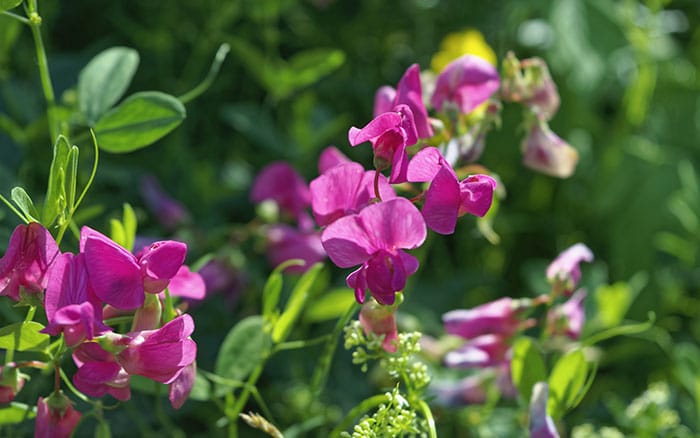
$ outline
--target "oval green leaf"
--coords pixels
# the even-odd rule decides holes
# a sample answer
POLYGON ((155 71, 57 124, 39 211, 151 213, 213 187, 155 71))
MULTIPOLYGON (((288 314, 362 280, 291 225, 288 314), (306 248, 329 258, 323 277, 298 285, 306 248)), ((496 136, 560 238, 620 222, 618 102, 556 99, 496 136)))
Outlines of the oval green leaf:
POLYGON ((355 301, 354 292, 348 288, 339 288, 325 292, 321 295, 313 300, 305 309, 303 317, 304 321, 312 323, 326 321, 336 319, 345 314, 355 301))
MULTIPOLYGON (((257 315, 248 317, 242 320, 231 329, 224 340, 219 351, 215 366, 215 374, 230 380, 243 380, 267 357, 272 344, 269 334, 264 331, 264 319, 257 315)), ((219 394, 228 390, 227 386, 220 386, 217 391, 219 394)))
POLYGON ((580 393, 586 383, 589 367, 581 350, 573 350, 561 357, 556 363, 549 378, 549 398, 547 408, 548 413, 556 420, 559 419, 581 399, 580 393))
POLYGON ((323 267, 323 263, 316 263, 299 279, 291 294, 284 311, 280 316, 274 326, 272 334, 272 340, 276 343, 284 342, 288 336, 294 324, 298 318, 309 296, 311 289, 323 267))
POLYGON ((22 187, 14 187, 11 191, 11 199, 15 202, 27 219, 31 221, 38 222, 38 213, 30 197, 22 187))
POLYGON ((78 89, 79 108, 85 117, 89 126, 93 126, 100 116, 117 102, 121 98, 131 82, 139 63, 139 56, 137 51, 126 47, 115 47, 104 50, 94 57, 79 74, 78 89))
POLYGON ((534 384, 540 381, 547 381, 547 376, 546 369, 542 355, 530 338, 526 337, 520 337, 515 342, 513 346, 513 355, 511 363, 511 375, 518 392, 525 402, 529 402, 534 384))
POLYGON ((5 349, 12 349, 18 351, 36 351, 41 352, 45 351, 49 344, 50 338, 49 334, 40 333, 40 330, 44 329, 43 325, 37 322, 31 321, 26 321, 9 325, 0 329, 0 348, 5 349))
POLYGON ((179 100, 172 96, 161 92, 151 91, 136 93, 132 95, 119 105, 102 116, 95 125, 94 129, 100 148, 106 151, 116 153, 126 153, 142 148, 151 144, 167 134, 179 125, 186 116, 186 109, 179 100))
POLYGON ((22 0, 0 0, 0 11, 4 11, 12 9, 18 6, 22 3, 22 0))
POLYGON ((19 402, 12 402, 8 405, 0 407, 0 425, 15 424, 36 417, 36 408, 19 402))

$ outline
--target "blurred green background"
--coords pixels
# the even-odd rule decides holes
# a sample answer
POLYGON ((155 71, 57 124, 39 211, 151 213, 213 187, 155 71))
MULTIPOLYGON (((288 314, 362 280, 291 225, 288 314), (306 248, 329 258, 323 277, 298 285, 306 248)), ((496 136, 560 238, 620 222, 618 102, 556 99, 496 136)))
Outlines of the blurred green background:
MULTIPOLYGON (((640 335, 610 339, 601 345, 599 374, 584 403, 566 418, 566 428, 583 423, 619 425, 613 399, 628 403, 655 381, 664 380, 671 386, 671 403, 690 430, 699 431, 700 369, 700 269, 697 262, 700 243, 700 75, 700 5, 697 0, 655 1, 558 0, 551 1, 369 0, 110 1, 76 0, 40 3, 50 67, 59 100, 71 105, 78 72, 97 52, 114 45, 132 46, 142 59, 129 92, 156 89, 180 96, 202 80, 220 43, 233 47, 215 82, 205 94, 187 105, 187 118, 180 127, 153 146, 127 155, 102 154, 97 179, 84 204, 101 208, 84 217, 95 227, 105 229, 109 218, 120 214, 122 202, 130 202, 139 212, 141 235, 170 237, 144 207, 140 194, 140 177, 154 173, 168 193, 187 206, 193 221, 173 234, 189 243, 189 263, 208 253, 223 255, 236 272, 236 286, 194 309, 200 368, 211 369, 219 343, 236 320, 259 311, 259 294, 268 270, 260 240, 247 224, 256 216, 247 193, 258 169, 275 160, 287 160, 309 180, 317 176, 316 160, 321 149, 332 143, 352 158, 370 164, 369 147, 349 148, 346 130, 370 120, 374 91, 383 84, 395 84, 409 65, 417 61, 426 70, 445 35, 469 28, 481 31, 500 59, 511 49, 521 58, 544 57, 560 90, 562 106, 550 126, 580 152, 580 162, 574 177, 561 181, 531 172, 520 164, 521 116, 518 109, 505 105, 502 128, 489 134, 481 162, 501 177, 507 192, 493 224, 501 242, 493 246, 476 231, 474 219, 462 218, 453 237, 433 236, 421 254, 422 268, 408 286, 401 310, 407 326, 440 336, 440 314, 453 308, 470 307, 501 296, 532 296, 542 289, 545 263, 571 244, 582 240, 595 252, 596 263, 583 269, 589 292, 589 318, 596 321, 609 305, 618 320, 644 321, 652 310, 656 317, 655 328, 640 335)), ((0 192, 7 196, 13 186, 22 184, 30 193, 44 193, 51 150, 29 29, 0 15, 0 192)), ((260 388, 283 426, 315 419, 323 426, 372 392, 362 374, 349 364, 349 354, 340 352, 324 400, 309 409, 304 386, 312 367, 304 350, 269 363, 260 388)), ((223 433, 213 424, 220 415, 210 403, 190 402, 172 417, 192 437, 223 433)), ((447 410, 442 415, 444 436, 468 436, 470 418, 447 410)), ((0 209, 0 246, 4 247, 17 220, 6 208, 0 209)), ((329 323, 303 324, 296 337, 310 337, 333 326, 329 323)), ((114 424, 128 425, 142 401, 136 398, 135 407, 114 417, 114 424)), ((88 178, 91 155, 88 144, 81 144, 81 173, 88 178)), ((331 284, 341 286, 345 272, 332 270, 331 284)), ((3 318, 12 318, 12 310, 4 309, 3 318)))

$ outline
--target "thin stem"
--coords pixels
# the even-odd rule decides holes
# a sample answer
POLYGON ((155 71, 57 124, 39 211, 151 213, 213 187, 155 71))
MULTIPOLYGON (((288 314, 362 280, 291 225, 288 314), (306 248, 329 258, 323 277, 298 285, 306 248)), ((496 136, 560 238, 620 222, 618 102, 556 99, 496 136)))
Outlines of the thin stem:
POLYGON ((377 199, 380 203, 381 199, 381 196, 379 190, 379 184, 380 172, 377 170, 375 170, 374 185, 373 183, 376 200, 377 199))
POLYGON ((423 415, 427 421, 429 430, 428 430, 430 438, 437 438, 437 435, 435 421, 430 408, 426 402, 422 399, 418 399, 418 404, 423 415))
POLYGON ((23 23, 23 24, 30 25, 30 20, 17 14, 7 11, 0 12, 4 15, 8 16, 19 21, 23 23))
POLYGON ((233 425, 229 430, 230 435, 237 436, 237 422, 239 415, 242 411, 251 393, 250 387, 254 387, 263 370, 267 358, 264 358, 250 375, 247 381, 243 391, 236 400, 231 410, 226 412, 233 425))
MULTIPOLYGON (((77 389, 72 383, 68 377, 63 370, 59 368, 60 376, 64 383, 71 391, 75 395, 81 400, 87 403, 94 404, 96 403, 88 397, 77 389)), ((56 363, 58 367, 58 362, 56 362, 56 363)))
POLYGON ((36 311, 36 306, 29 306, 26 317, 25 318, 25 322, 33 321, 34 316, 36 311))
POLYGON ((291 341, 282 343, 275 345, 272 351, 273 354, 280 351, 296 349, 304 348, 323 343, 329 339, 330 335, 324 335, 310 340, 291 341))
POLYGON ((188 103, 202 94, 209 88, 217 76, 222 64, 230 50, 230 44, 224 43, 219 46, 216 54, 209 71, 203 81, 190 91, 178 97, 179 100, 184 104, 188 103))
POLYGON ((41 30, 42 19, 38 13, 36 0, 29 0, 27 4, 28 20, 34 41, 40 77, 42 88, 47 105, 47 115, 50 135, 52 141, 57 138, 60 132, 59 122, 56 111, 55 97, 50 75, 46 53, 41 34, 41 30))
POLYGON ((27 224, 30 222, 27 218, 8 201, 4 196, 0 195, 0 201, 4 202, 8 207, 13 212, 24 222, 27 224))
POLYGON ((349 428, 357 417, 373 408, 378 406, 383 403, 389 401, 385 394, 379 394, 366 399, 361 402, 353 408, 351 410, 345 417, 331 432, 329 436, 332 437, 338 437, 344 431, 349 428))

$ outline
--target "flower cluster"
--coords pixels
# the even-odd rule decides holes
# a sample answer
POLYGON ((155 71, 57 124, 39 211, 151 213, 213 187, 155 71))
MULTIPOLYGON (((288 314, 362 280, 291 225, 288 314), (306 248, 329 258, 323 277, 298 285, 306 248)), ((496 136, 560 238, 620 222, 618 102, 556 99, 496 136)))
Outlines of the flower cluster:
MULTIPOLYGON (((88 227, 81 228, 79 253, 61 252, 48 230, 38 223, 17 226, 12 234, 7 252, 0 260, 0 295, 31 305, 43 304, 48 324, 41 332, 54 336, 63 336, 64 346, 72 350, 73 361, 78 368, 73 377, 74 386, 85 395, 98 398, 108 394, 119 400, 128 400, 130 396, 130 376, 139 375, 170 385, 169 399, 174 407, 179 408, 188 396, 194 381, 197 345, 190 337, 194 329, 193 319, 187 314, 169 316, 161 308, 166 293, 191 298, 204 297, 205 287, 202 278, 184 265, 187 248, 184 243, 173 241, 157 241, 133 254, 106 236, 88 227), (116 317, 121 321, 132 320, 131 330, 124 334, 115 332, 110 319, 116 317)), ((67 433, 52 436, 68 436, 81 416, 57 387, 51 397, 40 399, 37 420, 37 437, 50 427, 67 433)), ((9 402, 22 387, 23 382, 15 364, 9 363, 2 368, 2 401, 9 402)))

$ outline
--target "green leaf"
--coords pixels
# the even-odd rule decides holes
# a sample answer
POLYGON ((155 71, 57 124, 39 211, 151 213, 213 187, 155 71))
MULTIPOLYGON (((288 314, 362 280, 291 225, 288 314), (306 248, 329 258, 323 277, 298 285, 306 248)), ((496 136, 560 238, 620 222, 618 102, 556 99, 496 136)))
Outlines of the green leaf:
POLYGON ((110 438, 112 437, 111 430, 109 425, 110 424, 105 421, 101 420, 97 423, 95 430, 95 435, 94 433, 95 438, 110 438))
POLYGON ((541 353, 531 339, 527 337, 519 337, 515 342, 513 346, 513 355, 511 365, 511 373, 513 381, 519 393, 526 402, 529 402, 534 384, 538 382, 547 380, 547 373, 543 358, 541 353))
POLYGON ((323 263, 316 263, 299 279, 292 292, 284 311, 280 316, 274 326, 272 334, 272 339, 274 343, 284 342, 288 336, 303 308, 316 279, 323 268, 323 263))
MULTIPOLYGON (((76 175, 72 174, 74 163, 70 163, 72 154, 76 154, 75 159, 77 162, 77 152, 72 152, 72 149, 65 136, 59 135, 54 145, 52 162, 50 167, 47 191, 43 211, 43 223, 47 228, 51 226, 57 218, 64 214, 67 205, 66 186, 66 182, 67 176, 72 187, 75 183, 76 175)), ((75 170, 77 174, 77 163, 75 163, 75 170)))
POLYGON ((282 289, 283 283, 282 271, 287 268, 293 266, 303 266, 305 262, 300 259, 291 259, 282 263, 273 270, 265 284, 263 291, 263 316, 266 321, 273 321, 274 316, 282 289))
POLYGON ((619 282, 609 285, 603 285, 597 288, 595 292, 595 300, 597 312, 597 318, 600 322, 603 329, 617 326, 621 323, 632 301, 632 291, 630 286, 625 282, 619 282))
POLYGON ((12 9, 18 6, 22 3, 23 0, 0 0, 0 11, 3 11, 12 9))
POLYGON ((39 222, 39 220, 35 218, 39 217, 38 213, 30 197, 22 187, 14 187, 11 192, 11 198, 18 206, 27 219, 31 220, 29 221, 39 222))
POLYGON ((354 292, 348 288, 337 288, 324 293, 315 299, 311 303, 306 306, 303 318, 305 322, 320 322, 339 318, 346 313, 355 301, 354 292))
POLYGON ((97 136, 100 148, 106 151, 116 153, 126 153, 142 148, 151 144, 167 134, 178 126, 186 116, 185 108, 179 100, 172 96, 161 92, 150 91, 133 94, 118 106, 103 115, 94 126, 95 135, 97 136))
POLYGON ((137 227, 137 222, 135 213, 132 207, 127 203, 123 203, 123 214, 122 221, 115 219, 110 220, 111 231, 110 234, 111 239, 122 246, 129 251, 132 251, 137 227))
POLYGON ((50 340, 50 336, 39 332, 44 329, 43 325, 37 322, 31 321, 25 321, 11 324, 0 329, 0 348, 5 349, 12 349, 18 351, 35 351, 42 352, 48 347, 50 340))
POLYGON ((78 166, 79 150, 77 146, 73 145, 71 148, 68 158, 68 163, 66 167, 66 172, 65 176, 66 180, 65 184, 66 190, 68 208, 72 210, 75 205, 76 200, 77 182, 77 174, 78 166))
POLYGON ((89 126, 93 126, 102 114, 110 108, 121 98, 131 82, 139 63, 139 55, 135 50, 124 47, 114 47, 105 50, 97 55, 84 67, 80 73, 77 87, 80 111, 84 114, 89 126))
POLYGON ((36 417, 36 408, 22 403, 12 402, 8 405, 0 407, 0 425, 15 424, 36 417))
MULTIPOLYGON (((215 374, 231 380, 244 380, 258 365, 264 361, 268 354, 272 345, 270 335, 264 331, 264 320, 260 315, 244 318, 229 331, 220 348, 215 365, 215 374)), ((217 389, 217 393, 226 392, 227 387, 221 386, 217 389)))
POLYGON ((586 361, 582 350, 578 349, 569 352, 560 358, 555 364, 548 381, 550 390, 547 410, 554 420, 559 419, 581 399, 581 392, 586 382, 589 369, 589 365, 586 361))

